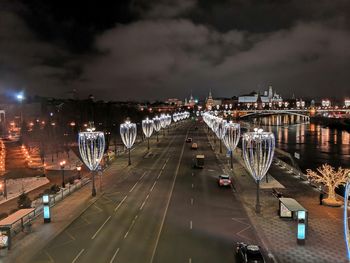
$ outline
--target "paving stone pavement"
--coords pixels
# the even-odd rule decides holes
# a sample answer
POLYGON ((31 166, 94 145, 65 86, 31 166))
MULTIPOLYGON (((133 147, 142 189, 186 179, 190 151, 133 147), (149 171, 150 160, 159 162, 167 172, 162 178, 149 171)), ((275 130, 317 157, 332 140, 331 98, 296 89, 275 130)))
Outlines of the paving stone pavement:
POLYGON ((210 141, 217 155, 218 159, 222 164, 222 169, 233 176, 236 189, 236 194, 241 200, 265 248, 272 254, 276 262, 285 263, 341 263, 348 262, 346 258, 346 251, 343 233, 342 214, 342 208, 333 208, 319 205, 319 192, 314 188, 293 176, 274 164, 268 172, 286 188, 280 190, 286 197, 290 197, 295 199, 304 207, 308 210, 308 228, 307 239, 304 245, 298 245, 296 241, 296 222, 279 218, 278 213, 278 199, 273 196, 271 189, 261 189, 260 194, 260 199, 262 206, 262 213, 256 216, 255 211, 256 186, 254 181, 245 168, 240 153, 235 153, 234 167, 233 171, 229 168, 228 161, 224 154, 218 154, 218 146, 215 147, 212 137, 209 136, 210 141))

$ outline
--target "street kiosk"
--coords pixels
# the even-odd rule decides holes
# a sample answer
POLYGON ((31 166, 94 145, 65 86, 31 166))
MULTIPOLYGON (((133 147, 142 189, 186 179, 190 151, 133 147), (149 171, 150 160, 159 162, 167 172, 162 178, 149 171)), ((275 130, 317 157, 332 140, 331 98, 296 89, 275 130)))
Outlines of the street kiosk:
POLYGON ((288 218, 297 221, 297 243, 301 245, 305 244, 305 242, 307 231, 308 213, 306 209, 298 203, 295 199, 291 198, 279 198, 279 214, 280 218, 288 218))
POLYGON ((50 200, 49 195, 46 194, 42 196, 43 206, 43 213, 44 223, 48 223, 51 222, 50 207, 50 200))

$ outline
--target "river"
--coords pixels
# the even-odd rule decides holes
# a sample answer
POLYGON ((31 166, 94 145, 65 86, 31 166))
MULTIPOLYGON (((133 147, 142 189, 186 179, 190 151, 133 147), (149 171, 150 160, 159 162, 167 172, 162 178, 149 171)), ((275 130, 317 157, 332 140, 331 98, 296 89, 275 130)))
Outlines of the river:
POLYGON ((300 155, 300 159, 295 159, 303 172, 307 169, 315 169, 323 164, 328 163, 336 168, 340 166, 344 168, 350 168, 350 132, 343 130, 339 130, 322 126, 322 125, 310 123, 305 123, 303 119, 299 117, 285 115, 273 116, 251 119, 254 124, 262 127, 264 130, 271 131, 275 134, 276 142, 276 147, 288 152, 294 156, 296 153, 300 155))

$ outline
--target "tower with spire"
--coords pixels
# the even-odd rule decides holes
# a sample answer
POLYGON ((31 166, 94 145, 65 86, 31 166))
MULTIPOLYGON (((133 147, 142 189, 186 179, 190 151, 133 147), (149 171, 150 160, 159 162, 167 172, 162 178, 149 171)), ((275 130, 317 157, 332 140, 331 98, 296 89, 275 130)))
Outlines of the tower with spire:
POLYGON ((206 101, 206 108, 207 110, 211 110, 212 109, 214 105, 214 101, 212 97, 212 93, 211 89, 210 89, 207 100, 206 101))

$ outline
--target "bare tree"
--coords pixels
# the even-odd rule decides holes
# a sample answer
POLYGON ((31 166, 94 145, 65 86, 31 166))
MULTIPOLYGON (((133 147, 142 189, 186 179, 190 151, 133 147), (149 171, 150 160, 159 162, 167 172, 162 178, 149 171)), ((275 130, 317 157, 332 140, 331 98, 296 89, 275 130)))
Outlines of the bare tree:
POLYGON ((316 183, 321 183, 328 187, 328 201, 332 202, 336 202, 335 189, 337 187, 346 183, 350 175, 350 169, 342 169, 340 166, 337 171, 335 168, 327 164, 323 164, 321 167, 317 168, 317 172, 313 171, 309 169, 307 171, 307 175, 310 180, 316 183))

